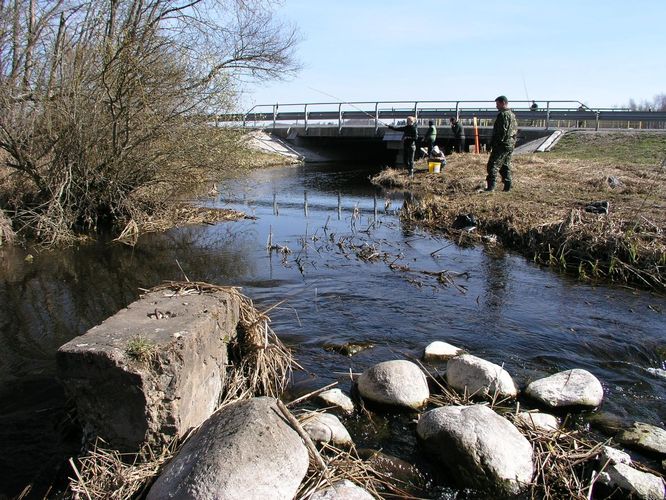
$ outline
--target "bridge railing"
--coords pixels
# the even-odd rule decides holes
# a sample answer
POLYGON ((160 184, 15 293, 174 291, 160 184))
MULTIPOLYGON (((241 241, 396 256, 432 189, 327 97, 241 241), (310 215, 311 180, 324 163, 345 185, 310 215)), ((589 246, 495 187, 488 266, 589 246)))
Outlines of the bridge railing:
MULTIPOLYGON (((324 102, 255 105, 242 116, 242 127, 274 128, 301 124, 306 130, 311 125, 337 127, 340 132, 344 126, 374 126, 375 130, 389 122, 395 123, 413 115, 420 124, 432 120, 440 123, 454 116, 464 122, 476 118, 486 124, 497 115, 494 101, 480 100, 458 101, 374 101, 324 102)), ((533 108, 531 101, 512 101, 511 106, 521 125, 540 127, 547 129, 553 126, 562 127, 624 128, 666 128, 666 112, 632 111, 628 109, 608 108, 591 108, 577 100, 547 100, 533 108)), ((221 121, 239 121, 239 115, 226 115, 218 117, 221 121)))

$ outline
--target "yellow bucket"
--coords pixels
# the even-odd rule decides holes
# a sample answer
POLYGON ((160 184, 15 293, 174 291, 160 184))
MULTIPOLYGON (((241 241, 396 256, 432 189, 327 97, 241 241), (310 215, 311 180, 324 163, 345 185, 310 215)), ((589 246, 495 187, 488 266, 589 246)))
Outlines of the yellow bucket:
POLYGON ((429 173, 440 173, 441 165, 441 161, 437 160, 438 161, 428 161, 428 169, 429 173))

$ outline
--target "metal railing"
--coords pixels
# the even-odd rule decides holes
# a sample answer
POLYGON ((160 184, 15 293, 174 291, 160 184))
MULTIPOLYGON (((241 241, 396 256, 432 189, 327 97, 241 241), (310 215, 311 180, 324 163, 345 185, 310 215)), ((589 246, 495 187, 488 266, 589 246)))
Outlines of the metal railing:
MULTIPOLYGON (((481 100, 447 101, 373 101, 322 102, 254 105, 249 111, 242 115, 242 124, 245 128, 250 123, 266 128, 271 126, 275 129, 279 124, 288 123, 303 124, 305 131, 311 124, 316 123, 320 126, 337 126, 339 133, 346 126, 353 126, 355 121, 366 120, 365 126, 373 124, 376 132, 386 120, 402 120, 409 116, 414 116, 418 121, 431 120, 445 120, 454 116, 459 119, 494 119, 497 112, 494 101, 481 100)), ((603 123, 610 124, 609 128, 629 128, 632 122, 636 122, 641 129, 644 122, 654 128, 666 128, 666 112, 633 111, 620 108, 591 108, 576 100, 546 100, 535 109, 530 108, 534 101, 511 101, 511 107, 519 121, 526 121, 548 129, 555 123, 565 122, 578 127, 592 122, 597 131, 603 123)), ((217 118, 223 121, 239 121, 240 115, 223 115, 217 118)))

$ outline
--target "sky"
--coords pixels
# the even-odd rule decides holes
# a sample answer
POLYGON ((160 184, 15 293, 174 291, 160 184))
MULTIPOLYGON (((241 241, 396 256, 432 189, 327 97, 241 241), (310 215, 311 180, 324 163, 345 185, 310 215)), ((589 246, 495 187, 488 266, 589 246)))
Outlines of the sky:
POLYGON ((296 50, 296 56, 303 68, 293 80, 247 85, 241 101, 245 111, 257 104, 320 102, 473 100, 492 101, 500 94, 511 100, 576 100, 594 108, 626 106, 631 98, 640 103, 666 92, 666 0, 416 0, 283 0, 276 10, 277 19, 298 27, 302 40, 296 50))

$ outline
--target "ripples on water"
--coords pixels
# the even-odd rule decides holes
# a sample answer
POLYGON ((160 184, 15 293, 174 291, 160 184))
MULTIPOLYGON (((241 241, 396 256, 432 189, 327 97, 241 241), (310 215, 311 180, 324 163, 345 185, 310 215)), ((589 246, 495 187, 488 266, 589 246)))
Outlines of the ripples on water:
MULTIPOLYGON (((550 272, 508 252, 460 247, 442 238, 402 226, 394 211, 402 205, 402 193, 391 193, 392 207, 384 213, 385 194, 378 193, 378 218, 373 217, 373 188, 367 180, 368 169, 341 165, 312 165, 258 172, 228 185, 222 195, 209 205, 238 208, 258 219, 188 228, 142 237, 135 249, 105 242, 58 252, 36 252, 33 264, 25 264, 23 250, 4 249, 0 266, 0 332, 3 348, 0 352, 0 467, 4 472, 0 492, 13 492, 36 477, 48 481, 64 455, 77 453, 77 436, 64 435, 59 425, 65 411, 63 395, 55 379, 54 350, 136 299, 140 288, 149 288, 165 280, 183 280, 177 261, 189 279, 225 285, 240 285, 260 309, 287 298, 287 302, 271 313, 274 329, 294 351, 307 372, 298 376, 301 383, 316 388, 337 379, 348 390, 348 371, 359 372, 378 361, 419 355, 425 344, 442 339, 505 367, 521 385, 543 375, 570 368, 587 368, 601 380, 607 395, 602 409, 631 418, 663 426, 666 381, 646 368, 664 368, 666 337, 663 316, 666 299, 644 292, 590 286, 550 272), (416 270, 467 273, 455 280, 465 291, 437 284, 432 276, 390 270, 386 262, 367 263, 355 257, 348 244, 368 244, 389 255, 389 260, 416 270), (323 349, 323 344, 370 340, 376 346, 350 358, 323 349), (270 232, 274 243, 289 247, 293 252, 285 256, 265 251, 270 232), (304 191, 308 191, 308 218, 304 217, 304 191), (352 217, 355 207, 361 213, 360 220, 352 217), (338 192, 343 210, 338 219, 338 192), (344 251, 336 243, 342 240, 348 245, 344 251)), ((372 445, 372 435, 364 443, 372 445)))

